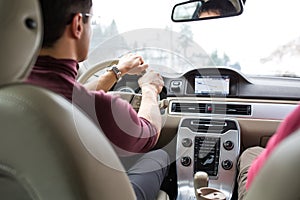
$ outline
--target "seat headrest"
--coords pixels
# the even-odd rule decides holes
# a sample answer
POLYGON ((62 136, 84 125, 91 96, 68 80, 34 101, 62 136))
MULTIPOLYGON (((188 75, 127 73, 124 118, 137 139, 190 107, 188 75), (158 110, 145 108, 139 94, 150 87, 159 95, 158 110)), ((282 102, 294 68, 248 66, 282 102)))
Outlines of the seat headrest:
POLYGON ((0 86, 9 83, 21 81, 26 78, 32 67, 33 63, 35 60, 42 41, 43 30, 42 21, 42 17, 38 0, 0 0, 0 28, 1 26, 0 37, 1 42, 0 49, 0 86))

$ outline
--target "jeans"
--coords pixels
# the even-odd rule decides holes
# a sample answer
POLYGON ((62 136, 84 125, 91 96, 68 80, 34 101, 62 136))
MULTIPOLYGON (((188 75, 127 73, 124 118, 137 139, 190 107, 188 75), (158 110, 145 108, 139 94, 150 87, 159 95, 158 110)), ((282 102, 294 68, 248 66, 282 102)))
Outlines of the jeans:
POLYGON ((164 179, 168 172, 170 161, 168 154, 164 150, 158 149, 160 150, 151 151, 142 155, 132 167, 130 167, 127 173, 136 195, 137 200, 155 200, 160 189, 162 183, 164 179))

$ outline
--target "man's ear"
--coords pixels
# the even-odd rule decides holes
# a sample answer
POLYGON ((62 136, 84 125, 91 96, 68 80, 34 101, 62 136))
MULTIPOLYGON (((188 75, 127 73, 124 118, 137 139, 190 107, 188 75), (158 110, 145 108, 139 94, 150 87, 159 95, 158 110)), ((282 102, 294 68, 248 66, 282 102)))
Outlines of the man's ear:
POLYGON ((77 13, 73 18, 71 25, 71 33, 76 39, 80 39, 83 32, 83 18, 81 13, 77 13))

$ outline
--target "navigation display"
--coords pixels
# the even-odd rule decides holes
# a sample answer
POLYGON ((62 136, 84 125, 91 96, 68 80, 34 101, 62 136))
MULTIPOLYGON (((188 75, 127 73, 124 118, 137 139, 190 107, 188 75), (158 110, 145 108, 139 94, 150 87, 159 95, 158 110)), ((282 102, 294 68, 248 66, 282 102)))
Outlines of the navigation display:
POLYGON ((196 76, 195 79, 195 94, 212 95, 227 95, 229 94, 230 82, 230 78, 227 76, 196 76))

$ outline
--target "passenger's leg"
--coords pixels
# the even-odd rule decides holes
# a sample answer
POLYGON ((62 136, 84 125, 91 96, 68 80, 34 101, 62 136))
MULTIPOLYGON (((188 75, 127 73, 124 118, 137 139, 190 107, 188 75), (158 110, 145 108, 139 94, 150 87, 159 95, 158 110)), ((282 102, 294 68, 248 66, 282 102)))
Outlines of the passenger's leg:
POLYGON ((128 175, 138 200, 152 200, 156 199, 156 197, 160 189, 162 183, 164 179, 167 174, 170 161, 168 155, 165 151, 161 150, 156 150, 145 154, 139 159, 135 165, 128 170, 128 175))
POLYGON ((243 200, 245 197, 247 192, 246 188, 246 184, 248 172, 249 168, 251 164, 255 159, 263 150, 265 148, 259 147, 251 147, 244 151, 241 155, 238 162, 238 168, 239 170, 237 179, 238 187, 238 200, 243 200))

